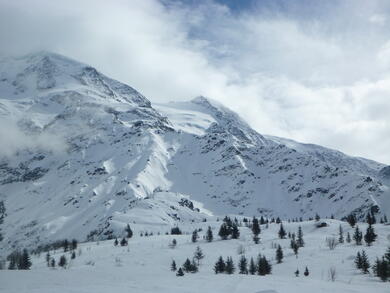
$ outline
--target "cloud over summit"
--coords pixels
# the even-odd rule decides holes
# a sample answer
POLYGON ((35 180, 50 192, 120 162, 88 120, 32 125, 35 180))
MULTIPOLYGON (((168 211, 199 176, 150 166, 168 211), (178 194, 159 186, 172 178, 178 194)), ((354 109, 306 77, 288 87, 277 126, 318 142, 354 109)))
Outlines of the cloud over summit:
POLYGON ((390 4, 386 1, 336 1, 248 1, 248 6, 236 7, 229 1, 177 1, 137 0, 96 1, 0 0, 0 55, 23 54, 42 49, 54 51, 93 65, 104 73, 127 83, 139 90, 153 101, 184 100, 199 95, 210 96, 235 110, 260 132, 323 145, 338 149, 352 155, 363 156, 390 164, 390 119, 388 114, 390 109, 390 35, 390 4))

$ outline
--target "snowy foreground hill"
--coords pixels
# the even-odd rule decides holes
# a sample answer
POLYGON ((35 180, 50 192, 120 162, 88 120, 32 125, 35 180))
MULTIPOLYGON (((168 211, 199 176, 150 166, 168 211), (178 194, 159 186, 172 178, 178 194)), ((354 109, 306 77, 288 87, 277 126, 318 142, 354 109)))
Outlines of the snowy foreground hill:
MULTIPOLYGON (((298 223, 283 223, 287 232, 297 232, 298 226, 302 227, 305 246, 299 249, 297 258, 290 247, 290 239, 278 239, 279 224, 262 225, 260 244, 253 244, 251 229, 240 226, 240 239, 222 240, 216 235, 221 222, 212 221, 179 226, 184 233, 191 233, 195 227, 203 229, 199 233, 200 239, 192 244, 191 235, 165 235, 165 229, 161 228, 162 235, 156 235, 145 237, 135 234, 129 241, 128 246, 114 246, 114 240, 83 243, 78 246, 75 259, 70 259, 71 253, 62 250, 50 251, 50 256, 58 262, 60 256, 65 255, 68 260, 67 268, 48 268, 46 262, 46 253, 31 258, 33 265, 30 271, 0 271, 0 292, 15 293, 27 292, 32 293, 75 292, 79 293, 134 292, 190 293, 213 292, 236 293, 240 292, 257 293, 310 293, 314 292, 333 293, 389 293, 389 282, 385 283, 370 274, 364 274, 355 268, 354 259, 358 251, 365 250, 372 265, 376 257, 382 256, 389 244, 390 226, 379 224, 374 225, 378 238, 371 247, 355 245, 354 241, 339 244, 331 251, 326 244, 325 239, 332 236, 338 238, 339 225, 341 224, 345 235, 354 231, 347 223, 334 220, 326 220, 328 227, 316 228, 314 221, 298 223), (272 263, 272 274, 264 276, 238 274, 237 264, 240 257, 239 253, 255 260, 260 253, 272 263), (199 273, 187 273, 180 278, 170 268, 173 259, 180 267, 187 258, 191 259, 198 245, 205 256, 200 262, 199 273), (236 270, 232 275, 214 273, 214 265, 220 255, 224 258, 232 257, 236 270), (275 245, 281 245, 284 255, 282 263, 277 264, 275 258, 275 245), (202 239, 209 224, 213 228, 214 240, 210 243, 202 239), (178 243, 175 248, 168 247, 174 238, 178 243), (335 268, 335 277, 333 282, 329 271, 335 268), (309 275, 304 277, 304 267, 308 267, 309 275), (297 278, 294 273, 298 268, 300 272, 297 278)), ((368 225, 359 223, 359 227, 363 232, 368 225)))
MULTIPOLYGON (((94 241, 120 236, 126 224, 130 223, 136 234, 145 230, 156 233, 176 225, 188 225, 228 214, 288 218, 301 217, 306 220, 317 213, 323 217, 333 215, 338 220, 352 213, 361 219, 370 211, 379 218, 390 213, 390 202, 388 166, 361 158, 355 158, 320 146, 303 144, 282 138, 261 135, 249 127, 247 123, 227 108, 201 96, 190 101, 152 105, 148 99, 129 86, 105 76, 92 67, 56 54, 43 52, 18 58, 0 60, 0 122, 7 126, 22 147, 4 150, 0 158, 0 232, 3 238, 0 244, 0 251, 6 253, 16 247, 30 247, 64 238, 94 241)), ((108 244, 101 242, 102 249, 108 244)), ((5 143, 9 138, 1 137, 5 143)))

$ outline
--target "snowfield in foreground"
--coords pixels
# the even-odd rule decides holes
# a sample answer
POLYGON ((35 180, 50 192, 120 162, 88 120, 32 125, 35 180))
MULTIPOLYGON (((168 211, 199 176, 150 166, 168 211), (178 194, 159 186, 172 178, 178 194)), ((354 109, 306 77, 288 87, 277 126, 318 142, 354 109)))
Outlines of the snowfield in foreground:
MULTIPOLYGON (((180 226, 185 235, 157 235, 142 238, 137 232, 130 240, 128 247, 114 246, 114 240, 79 244, 75 259, 70 262, 67 269, 58 268, 52 269, 47 267, 44 253, 32 257, 33 266, 30 271, 0 271, 0 292, 15 293, 92 292, 96 293, 105 292, 247 292, 251 293, 332 292, 363 292, 388 293, 390 288, 389 283, 384 283, 370 274, 365 275, 355 269, 354 261, 357 251, 365 250, 372 265, 376 257, 382 256, 390 243, 390 226, 379 224, 374 225, 378 238, 371 247, 357 246, 353 242, 340 244, 333 250, 329 250, 325 242, 326 237, 337 237, 340 223, 344 230, 344 236, 348 232, 353 233, 353 229, 347 223, 334 220, 326 220, 328 227, 316 228, 314 221, 298 223, 284 223, 287 232, 297 232, 298 226, 303 228, 305 246, 299 250, 297 259, 290 247, 290 239, 278 239, 279 224, 272 223, 268 229, 262 224, 261 244, 253 244, 251 230, 246 227, 240 227, 240 238, 236 240, 220 240, 217 235, 221 221, 199 223, 196 228, 203 228, 198 243, 191 243, 192 226, 180 226), (272 262, 272 274, 265 276, 238 274, 237 264, 240 257, 237 249, 242 245, 245 250, 244 256, 256 258, 259 253, 266 256, 272 262), (191 259, 197 246, 201 248, 205 256, 201 263, 198 273, 178 277, 169 268, 173 259, 180 267, 187 257, 191 259), (236 269, 234 275, 215 274, 213 268, 218 256, 232 256, 236 269), (283 264, 275 264, 275 244, 281 244, 284 255, 283 264), (209 224, 213 228, 214 240, 210 244, 202 238, 209 224), (330 281, 328 272, 331 267, 336 268, 336 281, 330 281), (178 241, 175 249, 170 248, 169 244, 174 238, 178 241), (306 277, 302 274, 307 265, 310 275, 306 277), (299 278, 294 273, 298 268, 300 272, 299 278)), ((57 253, 51 250, 51 254, 57 261, 64 252, 58 249, 57 253)), ((364 233, 367 225, 359 222, 359 227, 364 233)), ((65 256, 70 260, 70 254, 66 251, 65 256)))

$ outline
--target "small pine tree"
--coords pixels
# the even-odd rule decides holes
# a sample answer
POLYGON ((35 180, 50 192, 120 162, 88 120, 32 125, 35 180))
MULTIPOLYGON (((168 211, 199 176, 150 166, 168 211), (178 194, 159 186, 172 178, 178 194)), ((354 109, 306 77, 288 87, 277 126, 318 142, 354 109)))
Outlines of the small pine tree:
POLYGON ((349 243, 351 242, 351 237, 349 232, 347 232, 346 242, 349 243))
POLYGON ((370 264, 367 256, 364 250, 363 249, 361 256, 362 261, 362 265, 361 269, 365 275, 366 274, 369 273, 370 264))
POLYGON ((117 238, 115 238, 114 245, 115 246, 117 246, 119 243, 117 238))
POLYGON ((125 237, 123 237, 120 243, 121 246, 127 246, 128 244, 128 243, 125 237))
POLYGON ((377 235, 374 230, 373 226, 370 223, 366 231, 366 234, 364 235, 364 239, 367 245, 367 246, 371 246, 372 243, 376 240, 377 236, 377 235))
POLYGON ((46 255, 46 260, 47 266, 50 266, 50 259, 51 257, 49 251, 48 251, 46 255))
POLYGON ((282 249, 280 245, 278 245, 278 247, 276 251, 276 260, 278 264, 282 263, 283 257, 283 253, 282 249))
POLYGON ((214 266, 214 270, 216 274, 220 273, 224 273, 225 271, 226 264, 225 263, 222 257, 223 256, 220 256, 214 266))
POLYGON ((228 257, 226 263, 225 270, 226 274, 233 274, 235 270, 235 267, 233 262, 232 257, 228 257))
POLYGON ((17 261, 16 257, 11 256, 13 257, 10 258, 9 267, 8 265, 8 270, 16 270, 17 268, 17 261))
POLYGON ((266 258, 264 257, 266 256, 260 256, 259 254, 258 260, 257 271, 258 275, 262 275, 263 276, 271 273, 272 268, 270 264, 266 258))
POLYGON ((71 246, 71 248, 72 250, 76 250, 78 245, 78 243, 76 239, 72 239, 71 246))
POLYGON ((257 269, 253 258, 250 259, 249 269, 249 273, 252 275, 254 275, 256 273, 257 269))
POLYGON ((234 225, 233 223, 231 232, 232 238, 233 239, 238 239, 240 235, 240 233, 237 225, 235 223, 234 225))
POLYGON ((209 226, 206 233, 206 241, 208 242, 212 242, 213 240, 213 234, 210 226, 209 226))
MULTIPOLYGON (((254 217, 252 222, 252 226, 251 228, 253 235, 253 239, 256 245, 257 244, 259 243, 259 235, 261 231, 258 219, 254 217)), ((264 222, 264 219, 263 220, 264 222)))
POLYGON ((65 268, 67 264, 67 260, 65 255, 63 255, 60 257, 60 261, 59 259, 58 265, 63 268, 65 268))
POLYGON ((22 270, 29 270, 32 264, 31 260, 30 259, 29 253, 28 253, 27 249, 24 249, 18 263, 18 268, 22 270))
POLYGON ((353 237, 354 241, 355 239, 356 245, 360 245, 362 244, 362 240, 363 236, 362 235, 362 231, 361 233, 358 226, 356 226, 355 231, 353 237))
POLYGON ((305 267, 304 276, 308 277, 306 276, 309 276, 309 271, 307 266, 305 267))
POLYGON ((278 235, 280 239, 284 239, 286 236, 287 235, 282 223, 280 224, 280 228, 278 234, 278 235))
POLYGON ((230 234, 230 231, 228 226, 224 221, 221 226, 218 234, 222 240, 226 240, 230 234))
POLYGON ((74 250, 73 252, 72 250, 71 259, 75 259, 76 258, 76 254, 74 250))
POLYGON ((242 255, 239 261, 238 268, 239 266, 239 274, 248 274, 248 265, 246 257, 243 255, 242 255))
POLYGON ((318 213, 315 215, 315 220, 318 222, 320 219, 320 217, 318 213))
POLYGON ((354 227, 357 221, 356 218, 356 216, 352 214, 350 214, 349 216, 348 214, 346 221, 347 219, 347 221, 353 229, 353 227, 354 227))
POLYGON ((304 245, 303 234, 302 229, 300 225, 298 228, 297 245, 300 247, 304 247, 304 245))
POLYGON ((177 272, 176 275, 177 276, 184 276, 184 273, 181 267, 180 267, 177 272))
POLYGON ((189 272, 190 272, 192 268, 191 261, 190 262, 189 258, 187 258, 182 267, 183 267, 183 270, 188 273, 189 272))
POLYGON ((177 269, 176 263, 174 259, 171 264, 171 271, 176 271, 177 269))
POLYGON ((294 272, 296 277, 299 277, 299 270, 298 269, 294 272))
POLYGON ((194 259, 198 260, 197 261, 197 264, 200 265, 200 261, 206 256, 203 253, 203 252, 199 246, 198 245, 194 253, 194 259))
POLYGON ((56 264, 55 260, 56 259, 52 258, 50 263, 50 267, 55 268, 56 264))
POLYGON ((338 242, 341 243, 339 244, 344 243, 344 238, 343 229, 340 223, 339 228, 339 235, 338 242))
POLYGON ((66 238, 63 242, 63 246, 64 252, 68 251, 69 247, 69 242, 66 238))
POLYGON ((131 229, 129 224, 128 223, 125 229, 127 239, 132 238, 133 234, 133 233, 132 229, 131 229))
POLYGON ((192 234, 191 240, 193 243, 197 242, 198 238, 199 238, 197 230, 194 230, 192 234))
POLYGON ((356 268, 360 270, 361 268, 362 270, 362 260, 361 253, 358 251, 354 261, 356 268))

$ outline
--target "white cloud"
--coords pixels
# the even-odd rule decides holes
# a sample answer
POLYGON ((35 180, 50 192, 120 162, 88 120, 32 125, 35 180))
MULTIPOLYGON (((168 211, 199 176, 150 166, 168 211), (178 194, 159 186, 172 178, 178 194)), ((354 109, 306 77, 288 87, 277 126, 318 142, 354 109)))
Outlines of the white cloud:
POLYGON ((0 157, 10 157, 16 154, 21 151, 28 149, 34 149, 47 151, 60 152, 65 151, 66 147, 66 144, 64 140, 61 136, 45 132, 26 135, 25 131, 24 133, 18 125, 17 121, 9 118, 0 118, 0 136, 1 140, 0 147, 0 157))
POLYGON ((0 52, 4 54, 20 54, 39 49, 52 50, 93 65, 106 74, 132 85, 154 101, 187 99, 200 94, 209 96, 220 101, 240 113, 259 132, 283 136, 306 142, 318 143, 341 150, 353 155, 364 156, 390 164, 390 121, 386 114, 390 106, 390 91, 388 35, 389 25, 387 21, 390 5, 383 0, 363 1, 328 2, 286 12, 276 11, 270 8, 233 13, 228 8, 210 1, 202 1, 190 7, 171 0, 167 6, 156 0, 78 1, 52 1, 44 0, 24 1, 0 0, 0 52))

